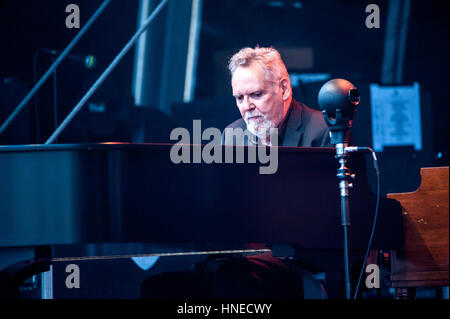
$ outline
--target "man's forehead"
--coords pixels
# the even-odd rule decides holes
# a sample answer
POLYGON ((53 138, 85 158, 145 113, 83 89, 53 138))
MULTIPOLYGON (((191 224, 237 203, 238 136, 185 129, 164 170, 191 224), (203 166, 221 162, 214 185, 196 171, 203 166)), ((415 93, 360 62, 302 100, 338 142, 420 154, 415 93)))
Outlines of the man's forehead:
POLYGON ((266 85, 270 82, 266 73, 264 69, 256 63, 256 66, 239 66, 235 71, 232 77, 232 81, 233 94, 238 93, 245 93, 249 91, 260 89, 266 85))
POLYGON ((258 62, 254 61, 247 65, 241 65, 236 68, 233 74, 233 78, 236 77, 241 78, 239 77, 252 76, 264 76, 265 74, 265 70, 258 62))

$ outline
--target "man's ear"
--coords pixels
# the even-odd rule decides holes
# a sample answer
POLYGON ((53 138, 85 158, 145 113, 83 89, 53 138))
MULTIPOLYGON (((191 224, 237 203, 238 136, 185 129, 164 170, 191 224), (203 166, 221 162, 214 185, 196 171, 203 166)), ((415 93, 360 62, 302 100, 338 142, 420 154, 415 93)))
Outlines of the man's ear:
POLYGON ((285 78, 283 78, 280 83, 281 88, 282 92, 282 97, 284 101, 288 99, 291 95, 291 91, 292 91, 289 80, 285 78))

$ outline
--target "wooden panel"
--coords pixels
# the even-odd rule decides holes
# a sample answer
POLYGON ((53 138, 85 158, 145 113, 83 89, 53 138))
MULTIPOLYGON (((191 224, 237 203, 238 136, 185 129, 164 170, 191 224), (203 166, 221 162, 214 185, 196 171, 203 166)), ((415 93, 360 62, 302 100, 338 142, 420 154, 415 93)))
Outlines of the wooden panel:
POLYGON ((400 282, 405 288, 413 285, 428 286, 433 285, 437 286, 448 285, 449 255, 449 172, 448 167, 440 167, 436 168, 421 168, 422 183, 417 191, 408 193, 388 194, 387 197, 395 199, 401 203, 402 207, 405 242, 405 251, 392 253, 392 274, 391 279, 393 287, 399 287, 400 282))

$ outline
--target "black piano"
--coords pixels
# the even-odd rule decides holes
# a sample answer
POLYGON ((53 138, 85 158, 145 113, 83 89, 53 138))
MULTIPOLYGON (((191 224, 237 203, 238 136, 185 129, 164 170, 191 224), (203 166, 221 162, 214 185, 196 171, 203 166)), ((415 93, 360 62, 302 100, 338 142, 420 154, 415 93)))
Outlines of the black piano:
MULTIPOLYGON (((338 165, 333 148, 313 148, 279 147, 276 174, 259 174, 260 163, 173 163, 170 157, 171 144, 144 144, 104 143, 106 144, 0 146, 0 274, 17 270, 16 281, 21 281, 34 274, 47 270, 50 264, 63 260, 81 258, 145 256, 167 254, 263 251, 272 250, 275 255, 291 255, 323 268, 329 265, 343 267, 343 232, 340 223, 340 202, 336 172, 338 165), (326 262, 325 256, 335 256, 332 262, 326 262)), ((353 257, 361 259, 367 247, 375 213, 376 199, 370 177, 373 170, 366 154, 351 153, 348 166, 354 175, 350 192, 350 247, 353 257)), ((401 206, 395 199, 381 198, 372 250, 397 250, 403 247, 401 206)), ((192 155, 200 146, 190 146, 192 155)), ((223 153, 230 147, 222 147, 223 153)))

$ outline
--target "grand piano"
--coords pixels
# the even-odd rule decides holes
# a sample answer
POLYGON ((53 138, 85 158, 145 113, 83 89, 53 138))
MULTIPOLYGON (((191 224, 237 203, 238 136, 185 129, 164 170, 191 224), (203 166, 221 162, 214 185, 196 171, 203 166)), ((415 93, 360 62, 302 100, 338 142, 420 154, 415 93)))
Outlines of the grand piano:
POLYGON ((400 298, 406 299, 416 297, 416 287, 449 287, 449 167, 433 167, 420 169, 421 185, 416 191, 407 193, 387 194, 387 198, 397 199, 402 205, 402 213, 405 249, 391 251, 390 284, 396 291, 396 295, 400 298))
MULTIPOLYGON (((340 200, 337 184, 335 150, 331 148, 311 148, 279 147, 278 152, 278 168, 275 174, 259 175, 260 163, 173 163, 170 158, 171 144, 108 144, 0 146, 0 278, 4 296, 14 292, 10 289, 34 274, 47 271, 52 263, 67 260, 159 255, 164 254, 200 253, 259 252, 271 250, 277 256, 286 255, 301 258, 320 269, 343 268, 343 232, 340 223, 340 200)), ((348 166, 354 175, 350 192, 350 246, 352 258, 361 261, 368 244, 376 205, 376 198, 369 180, 371 168, 365 154, 351 153, 348 166)), ((381 198, 372 250, 404 250, 402 207, 396 199, 381 198)))

